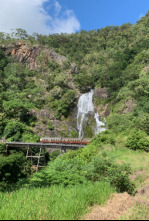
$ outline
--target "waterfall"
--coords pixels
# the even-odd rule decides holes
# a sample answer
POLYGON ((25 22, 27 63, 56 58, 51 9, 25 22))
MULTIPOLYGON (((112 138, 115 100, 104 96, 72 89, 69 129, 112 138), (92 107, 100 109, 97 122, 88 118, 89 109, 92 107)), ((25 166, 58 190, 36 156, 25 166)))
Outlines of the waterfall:
POLYGON ((87 114, 88 115, 91 111, 94 115, 94 118, 96 122, 96 126, 94 130, 95 130, 95 134, 97 134, 101 132, 107 130, 101 126, 103 126, 105 125, 104 123, 100 121, 98 113, 95 113, 93 102, 93 95, 94 91, 92 89, 91 92, 84 94, 79 98, 78 105, 77 123, 77 127, 79 131, 79 138, 83 138, 84 135, 83 130, 83 123, 88 120, 87 114))

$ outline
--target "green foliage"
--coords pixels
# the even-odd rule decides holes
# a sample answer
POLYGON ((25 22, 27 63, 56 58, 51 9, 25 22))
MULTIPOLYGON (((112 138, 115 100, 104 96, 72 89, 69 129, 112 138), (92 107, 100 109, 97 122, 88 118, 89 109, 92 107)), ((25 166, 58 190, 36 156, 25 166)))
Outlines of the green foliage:
POLYGON ((18 220, 53 220, 78 220, 82 218, 86 212, 89 207, 97 204, 100 205, 104 205, 111 195, 115 190, 107 183, 100 182, 100 183, 80 185, 65 188, 61 186, 56 186, 45 188, 34 188, 32 189, 24 188, 12 193, 1 193, 0 196, 1 207, 0 208, 0 219, 5 220, 9 220, 7 219, 13 220, 17 219, 18 220))
POLYGON ((131 173, 131 169, 126 165, 120 165, 116 164, 113 160, 105 158, 104 156, 100 156, 96 157, 97 154, 104 144, 110 144, 110 143, 114 144, 114 140, 111 138, 111 134, 107 132, 108 133, 101 136, 95 138, 91 144, 84 148, 77 151, 71 151, 67 154, 61 157, 59 157, 53 161, 49 163, 48 167, 44 170, 34 175, 30 180, 30 185, 34 187, 49 186, 58 185, 69 186, 79 184, 84 184, 88 182, 88 181, 92 182, 103 181, 109 182, 113 187, 115 187, 118 192, 123 192, 127 191, 128 193, 132 194, 134 190, 134 184, 130 181, 129 176, 131 173))
POLYGON ((10 185, 15 183, 21 178, 22 178, 26 176, 24 169, 25 168, 26 160, 23 154, 14 154, 7 157, 4 157, 0 158, 0 190, 7 188, 10 185))
POLYGON ((136 150, 138 149, 143 150, 148 152, 149 150, 149 141, 146 137, 146 134, 144 132, 136 130, 134 130, 128 137, 126 144, 127 147, 131 149, 136 150))
POLYGON ((51 121, 49 122, 48 123, 48 129, 50 130, 54 130, 54 127, 51 121))
POLYGON ((11 141, 20 141, 23 133, 25 130, 25 125, 22 123, 18 121, 11 121, 6 125, 3 135, 6 139, 9 139, 9 137, 11 141))
POLYGON ((66 93, 64 90, 63 93, 59 95, 54 93, 52 94, 53 96, 50 101, 50 106, 55 110, 57 114, 56 116, 59 120, 63 115, 66 119, 69 116, 70 112, 73 107, 75 99, 75 92, 71 90, 66 90, 66 93))
POLYGON ((149 136, 149 114, 147 114, 143 116, 141 114, 141 118, 142 117, 140 122, 139 127, 142 131, 145 131, 149 136))
POLYGON ((131 173, 131 168, 126 165, 122 165, 122 166, 116 164, 110 160, 107 160, 102 157, 95 157, 97 158, 93 158, 90 163, 89 163, 83 167, 83 173, 87 179, 93 182, 100 181, 105 181, 109 182, 112 186, 116 188, 117 192, 124 192, 126 191, 131 194, 134 192, 134 184, 130 181, 129 176, 131 173))
POLYGON ((78 138, 78 132, 77 132, 73 130, 71 130, 71 138, 78 138))
POLYGON ((0 143, 0 154, 4 154, 6 151, 6 145, 4 143, 0 143))
POLYGON ((21 91, 25 88, 25 87, 27 83, 26 76, 27 78, 30 72, 29 70, 24 67, 26 66, 16 63, 9 63, 6 67, 4 72, 5 78, 4 84, 5 83, 7 89, 10 89, 16 91, 14 92, 21 91))
POLYGON ((19 99, 13 99, 15 100, 8 101, 4 101, 3 104, 3 109, 5 114, 7 118, 18 118, 22 121, 27 121, 27 114, 33 105, 29 103, 25 103, 23 102, 19 99))
POLYGON ((60 150, 53 152, 49 154, 49 157, 50 161, 54 161, 60 154, 60 150))
POLYGON ((81 92, 85 92, 94 87, 93 79, 91 75, 85 73, 81 73, 79 74, 78 74, 74 76, 74 81, 77 86, 81 92))
POLYGON ((67 87, 68 82, 67 81, 67 76, 63 73, 59 73, 61 74, 56 75, 53 83, 55 87, 56 86, 59 86, 63 88, 67 87))
POLYGON ((137 118, 134 113, 129 113, 124 115, 117 113, 110 115, 107 122, 108 128, 112 130, 114 134, 115 133, 116 134, 130 131, 132 129, 138 126, 137 123, 138 123, 137 118))
MULTIPOLYGON (((2 45, 0 52, 0 112, 5 115, 0 126, 0 134, 2 134, 7 123, 7 119, 18 119, 22 122, 33 127, 35 126, 34 121, 29 113, 32 108, 42 109, 47 108, 48 104, 57 119, 68 118, 75 103, 78 92, 84 93, 88 91, 92 88, 106 87, 109 93, 109 97, 106 101, 112 109, 112 114, 107 120, 107 126, 116 133, 121 132, 127 132, 133 128, 137 128, 148 132, 148 126, 144 119, 140 121, 140 114, 145 119, 149 111, 148 95, 149 93, 149 74, 148 67, 149 43, 148 36, 149 32, 148 23, 148 12, 147 15, 134 25, 129 24, 124 24, 120 27, 109 26, 101 29, 90 31, 81 30, 80 33, 70 34, 60 34, 45 36, 35 33, 31 36, 24 30, 19 28, 10 34, 0 33, 0 46, 2 45), (30 71, 23 58, 23 56, 16 58, 26 64, 22 64, 11 58, 6 56, 3 50, 3 45, 10 45, 19 40, 27 44, 29 48, 39 45, 43 49, 37 58, 39 64, 36 71, 30 71), (122 115, 118 107, 128 98, 132 99, 136 106, 130 114, 128 107, 128 113, 122 115), (59 64, 54 57, 47 58, 46 50, 50 47, 54 49, 54 51, 66 57, 66 61, 59 64), (146 124, 143 130, 143 122, 146 124), (138 111, 138 117, 136 114, 138 111)), ((92 134, 91 128, 87 128, 87 134, 92 134)))
POLYGON ((27 39, 29 37, 27 33, 24 29, 19 28, 17 29, 16 29, 14 33, 12 34, 14 34, 16 38, 21 39, 27 39))
POLYGON ((57 70, 58 67, 59 69, 59 64, 55 62, 51 61, 49 61, 49 66, 51 70, 52 71, 57 70))
POLYGON ((73 160, 67 160, 63 161, 59 158, 54 161, 49 163, 49 164, 48 168, 44 171, 40 172, 39 173, 34 175, 30 182, 32 187, 33 186, 38 187, 38 186, 42 186, 61 185, 65 186, 72 185, 81 184, 86 183, 86 182, 85 178, 78 174, 76 172, 80 165, 79 161, 73 160))
POLYGON ((27 131, 23 133, 22 136, 21 141, 24 142, 30 142, 35 143, 40 141, 38 140, 40 140, 38 136, 30 132, 27 132, 27 131))
POLYGON ((110 130, 108 130, 106 131, 101 133, 95 137, 92 141, 92 142, 94 145, 109 144, 115 145, 115 138, 113 132, 112 134, 110 130))
POLYGON ((90 138, 94 137, 94 130, 92 126, 86 126, 84 132, 85 132, 85 136, 83 137, 90 138))
POLYGON ((4 69, 8 62, 8 61, 3 51, 0 49, 0 74, 1 80, 4 75, 3 74, 4 69))

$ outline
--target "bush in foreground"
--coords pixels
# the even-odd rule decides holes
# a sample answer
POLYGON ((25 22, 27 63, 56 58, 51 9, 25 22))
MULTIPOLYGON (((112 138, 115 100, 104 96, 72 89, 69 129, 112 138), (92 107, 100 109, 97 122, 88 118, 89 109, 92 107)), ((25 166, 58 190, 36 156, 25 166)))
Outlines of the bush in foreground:
POLYGON ((3 190, 7 188, 17 182, 20 178, 24 178, 26 176, 24 168, 26 164, 26 159, 23 155, 23 154, 18 153, 20 154, 13 154, 7 157, 1 156, 0 159, 0 190, 3 190))
MULTIPOLYGON (((85 184, 88 182, 94 183, 97 182, 107 182, 111 184, 118 192, 127 192, 133 195, 134 189, 134 185, 129 178, 131 171, 130 167, 126 165, 121 165, 117 164, 113 161, 102 156, 96 156, 90 157, 90 161, 84 161, 84 150, 80 150, 79 154, 70 159, 65 159, 62 157, 57 158, 55 161, 49 163, 46 169, 33 175, 33 176, 30 180, 30 187, 37 187, 59 185, 66 187, 79 184, 85 184), (80 159, 82 155, 82 160, 80 159)), ((88 156, 90 156, 88 149, 88 156)), ((91 153, 93 151, 91 148, 91 153)))

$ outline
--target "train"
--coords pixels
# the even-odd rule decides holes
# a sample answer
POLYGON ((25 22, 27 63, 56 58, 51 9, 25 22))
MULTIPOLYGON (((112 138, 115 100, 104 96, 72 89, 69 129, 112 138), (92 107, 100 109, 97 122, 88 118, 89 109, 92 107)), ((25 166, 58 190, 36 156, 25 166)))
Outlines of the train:
POLYGON ((57 138, 43 137, 44 138, 40 138, 40 142, 43 143, 51 143, 66 144, 74 144, 87 145, 91 142, 91 138, 81 138, 83 139, 79 138, 57 138))

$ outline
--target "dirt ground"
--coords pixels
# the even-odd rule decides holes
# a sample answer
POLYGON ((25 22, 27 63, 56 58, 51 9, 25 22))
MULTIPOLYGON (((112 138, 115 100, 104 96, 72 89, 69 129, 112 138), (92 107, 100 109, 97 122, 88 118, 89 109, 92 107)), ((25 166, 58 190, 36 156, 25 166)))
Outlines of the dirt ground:
POLYGON ((127 214, 129 214, 129 212, 132 208, 134 206, 137 204, 141 205, 142 206, 147 206, 149 209, 149 185, 146 185, 137 191, 135 196, 133 197, 126 193, 120 194, 114 194, 105 206, 97 206, 90 209, 91 212, 87 214, 86 215, 83 219, 86 220, 120 220, 121 217, 127 214))
POLYGON ((97 206, 94 208, 92 208, 92 212, 88 214, 84 217, 84 220, 117 220, 123 215, 132 207, 135 205, 135 199, 126 193, 122 194, 114 194, 110 200, 108 201, 107 205, 103 207, 101 206, 97 206))

